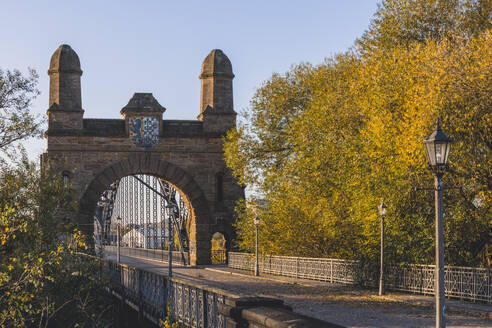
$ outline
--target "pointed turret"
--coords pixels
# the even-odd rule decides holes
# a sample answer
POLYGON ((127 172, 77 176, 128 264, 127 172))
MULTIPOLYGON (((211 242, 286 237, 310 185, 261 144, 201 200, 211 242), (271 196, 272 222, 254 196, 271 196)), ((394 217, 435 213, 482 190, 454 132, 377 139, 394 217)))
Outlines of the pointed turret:
POLYGON ((230 60, 220 49, 213 49, 203 62, 200 76, 201 82, 201 107, 198 119, 204 122, 204 130, 214 132, 224 132, 235 126, 235 121, 236 113, 233 108, 233 86, 232 81, 234 77, 230 60))
POLYGON ((49 118, 49 129, 82 129, 83 112, 81 98, 81 87, 80 78, 82 74, 79 57, 76 53, 69 45, 63 44, 52 55, 48 72, 50 79, 49 104, 48 114, 49 118))

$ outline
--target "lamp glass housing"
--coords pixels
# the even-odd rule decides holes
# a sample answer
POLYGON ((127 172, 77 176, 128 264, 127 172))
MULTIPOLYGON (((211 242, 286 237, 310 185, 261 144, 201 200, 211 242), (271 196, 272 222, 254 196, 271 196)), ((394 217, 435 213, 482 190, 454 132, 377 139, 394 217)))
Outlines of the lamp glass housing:
POLYGON ((441 142, 435 141, 433 142, 425 142, 429 163, 433 167, 439 166, 443 166, 447 164, 447 162, 450 150, 450 142, 441 142))
POLYGON ((383 201, 378 207, 379 213, 381 216, 385 216, 386 214, 387 207, 384 203, 383 201))
POLYGON ((437 120, 435 130, 424 141, 430 166, 433 168, 438 168, 445 167, 447 164, 452 141, 442 130, 439 123, 439 120, 437 120))
POLYGON ((255 216, 254 221, 255 226, 258 226, 260 222, 260 220, 257 216, 256 218, 255 216))

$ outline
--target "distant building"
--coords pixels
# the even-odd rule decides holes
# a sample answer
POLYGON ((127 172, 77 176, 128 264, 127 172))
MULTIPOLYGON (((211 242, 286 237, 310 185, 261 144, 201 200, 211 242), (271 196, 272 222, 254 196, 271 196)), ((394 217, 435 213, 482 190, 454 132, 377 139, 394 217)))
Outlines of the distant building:
POLYGON ((134 228, 123 235, 121 245, 125 247, 143 248, 156 249, 162 249, 163 242, 167 239, 167 234, 164 229, 158 228, 157 229, 144 227, 145 228, 134 228))

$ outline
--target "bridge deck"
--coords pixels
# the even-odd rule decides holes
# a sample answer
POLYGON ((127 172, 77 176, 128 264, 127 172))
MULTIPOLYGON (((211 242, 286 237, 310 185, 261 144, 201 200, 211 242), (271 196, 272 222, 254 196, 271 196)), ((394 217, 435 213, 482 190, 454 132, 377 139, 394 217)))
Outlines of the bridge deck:
MULTIPOLYGON (((280 298, 296 312, 349 327, 434 327, 434 310, 432 297, 391 293, 382 299, 377 296, 377 291, 362 290, 352 287, 321 282, 270 276, 257 278, 246 272, 221 266, 194 267, 173 267, 174 276, 178 278, 234 293, 280 298)), ((447 327, 492 327, 492 310, 490 306, 485 305, 465 303, 447 299, 447 327)), ((122 256, 120 262, 142 269, 166 276, 168 271, 166 263, 145 259, 122 256)), ((108 258, 114 259, 114 254, 106 254, 108 258)))

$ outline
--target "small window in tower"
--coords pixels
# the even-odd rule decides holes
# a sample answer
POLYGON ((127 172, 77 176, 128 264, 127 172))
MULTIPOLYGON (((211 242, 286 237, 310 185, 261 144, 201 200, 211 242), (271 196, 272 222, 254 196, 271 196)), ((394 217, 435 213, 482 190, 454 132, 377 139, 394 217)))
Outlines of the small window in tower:
POLYGON ((219 204, 220 203, 223 201, 223 173, 217 173, 216 178, 216 200, 219 204))
POLYGON ((70 181, 70 174, 67 172, 63 172, 62 176, 62 180, 63 184, 65 187, 69 185, 70 181))

